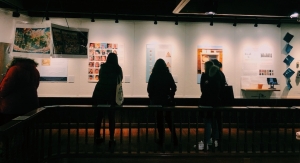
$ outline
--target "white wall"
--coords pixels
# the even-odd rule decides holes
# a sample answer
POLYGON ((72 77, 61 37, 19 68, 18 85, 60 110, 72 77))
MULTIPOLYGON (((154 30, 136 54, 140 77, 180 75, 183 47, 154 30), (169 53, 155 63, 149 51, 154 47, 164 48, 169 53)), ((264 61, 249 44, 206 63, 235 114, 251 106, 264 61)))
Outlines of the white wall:
MULTIPOLYGON (((176 97, 189 98, 199 98, 201 94, 199 84, 196 83, 197 45, 217 45, 223 47, 223 71, 227 78, 230 85, 234 87, 235 98, 239 98, 248 97, 241 91, 240 80, 242 73, 242 59, 245 48, 250 47, 257 48, 267 46, 274 52, 275 77, 279 78, 280 84, 276 88, 282 89, 279 92, 267 93, 267 97, 276 98, 296 98, 300 97, 299 81, 296 80, 295 75, 291 78, 293 87, 291 90, 286 90, 285 79, 282 74, 287 68, 283 62, 286 55, 282 51, 285 43, 282 39, 287 31, 295 36, 290 44, 294 47, 290 53, 295 59, 290 67, 297 72, 296 63, 300 58, 300 48, 296 46, 300 44, 300 29, 298 25, 287 25, 283 24, 281 28, 277 28, 276 25, 265 25, 259 24, 257 28, 253 27, 253 24, 239 24, 234 28, 232 24, 218 23, 214 23, 214 26, 210 26, 209 23, 187 22, 179 22, 178 26, 174 25, 174 22, 159 22, 155 26, 152 21, 121 21, 117 24, 112 20, 97 20, 92 24, 89 19, 67 19, 69 26, 73 28, 89 28, 89 42, 115 42, 124 45, 125 53, 125 61, 122 67, 124 76, 131 76, 131 83, 123 83, 125 97, 147 97, 146 68, 146 44, 154 43, 161 44, 169 44, 173 46, 172 67, 172 71, 173 75, 178 77, 176 97)), ((75 83, 53 83, 41 82, 38 92, 40 97, 91 97, 95 83, 88 83, 86 78, 87 74, 87 58, 72 58, 68 59, 69 65, 67 74, 75 76, 75 83)), ((12 43, 14 27, 16 20, 11 17, 11 13, 2 12, 0 14, 0 20, 5 20, 6 23, 0 24, 0 41, 12 43)), ((37 24, 50 23, 67 26, 65 18, 51 18, 50 22, 42 22, 42 18, 34 18, 20 17, 16 21, 26 20, 37 24)))

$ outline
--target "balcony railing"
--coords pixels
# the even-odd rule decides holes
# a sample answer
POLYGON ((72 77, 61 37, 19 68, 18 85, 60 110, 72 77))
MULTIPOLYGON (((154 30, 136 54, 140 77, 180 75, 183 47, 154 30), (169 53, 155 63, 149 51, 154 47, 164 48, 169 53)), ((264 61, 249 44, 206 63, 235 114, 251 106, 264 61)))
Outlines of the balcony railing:
POLYGON ((263 154, 268 155, 284 155, 297 156, 300 152, 300 141, 297 140, 295 133, 300 130, 300 118, 298 118, 300 113, 298 107, 239 107, 237 106, 213 108, 208 106, 180 106, 172 107, 150 106, 132 106, 126 105, 114 108, 105 105, 103 106, 93 107, 89 105, 61 105, 59 106, 50 106, 37 109, 23 116, 21 116, 0 127, 0 135, 1 161, 8 162, 43 162, 46 160, 75 157, 94 157, 113 156, 137 155, 142 156, 160 156, 164 155, 197 156, 209 156, 239 155, 250 156, 263 154), (209 146, 209 149, 199 150, 195 145, 204 138, 204 127, 203 120, 209 111, 213 111, 213 118, 218 118, 222 123, 222 135, 218 142, 218 147, 209 146), (117 143, 114 148, 108 148, 108 143, 109 133, 107 116, 103 121, 101 133, 105 141, 102 145, 94 145, 94 123, 99 111, 106 112, 111 109, 115 109, 116 119, 115 139, 117 143), (175 125, 179 142, 178 146, 174 146, 171 139, 171 135, 167 127, 165 131, 166 135, 166 141, 161 147, 153 142, 158 138, 156 123, 156 110, 168 111, 171 111, 172 120, 175 125), (220 113, 220 117, 215 114, 220 113))

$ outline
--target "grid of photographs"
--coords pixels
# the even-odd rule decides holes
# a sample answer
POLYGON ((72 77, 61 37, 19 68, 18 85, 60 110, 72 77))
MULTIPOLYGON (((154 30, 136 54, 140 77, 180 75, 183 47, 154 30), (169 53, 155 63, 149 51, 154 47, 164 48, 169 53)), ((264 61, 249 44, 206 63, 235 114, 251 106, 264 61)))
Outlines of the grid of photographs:
POLYGON ((91 82, 97 82, 99 79, 99 73, 101 66, 101 65, 105 63, 108 55, 109 53, 113 53, 118 54, 118 44, 114 43, 89 43, 89 51, 88 56, 89 54, 88 67, 88 81, 91 82))
POLYGON ((274 76, 274 70, 273 70, 259 69, 259 75, 262 76, 274 76))

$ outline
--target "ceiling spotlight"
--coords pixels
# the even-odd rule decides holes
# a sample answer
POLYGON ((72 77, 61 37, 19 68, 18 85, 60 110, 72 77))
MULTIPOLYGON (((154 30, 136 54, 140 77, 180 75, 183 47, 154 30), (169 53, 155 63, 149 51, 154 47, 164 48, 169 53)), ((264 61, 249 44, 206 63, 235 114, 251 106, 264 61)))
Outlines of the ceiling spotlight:
POLYGON ((19 14, 18 9, 15 9, 17 10, 13 12, 12 16, 15 17, 20 17, 20 12, 19 14))
POLYGON ((236 16, 234 20, 233 26, 236 27, 237 23, 236 22, 236 16))
POLYGON ((254 27, 258 27, 257 18, 255 18, 255 22, 254 27))
POLYGON ((216 13, 212 11, 208 11, 210 12, 205 12, 205 15, 215 15, 216 13))
POLYGON ((116 14, 115 23, 119 23, 118 16, 118 14, 116 14))
POLYGON ((278 28, 282 27, 281 26, 281 22, 280 19, 277 25, 278 28))
POLYGON ((91 22, 95 22, 95 20, 92 16, 91 21, 91 22))
POLYGON ((213 17, 211 17, 210 26, 213 26, 213 17))
POLYGON ((298 18, 299 16, 300 15, 296 12, 292 14, 291 13, 290 18, 298 18))
POLYGON ((49 16, 46 16, 45 20, 46 18, 46 20, 50 20, 49 16))
POLYGON ((157 24, 157 16, 155 14, 154 23, 156 26, 157 24))

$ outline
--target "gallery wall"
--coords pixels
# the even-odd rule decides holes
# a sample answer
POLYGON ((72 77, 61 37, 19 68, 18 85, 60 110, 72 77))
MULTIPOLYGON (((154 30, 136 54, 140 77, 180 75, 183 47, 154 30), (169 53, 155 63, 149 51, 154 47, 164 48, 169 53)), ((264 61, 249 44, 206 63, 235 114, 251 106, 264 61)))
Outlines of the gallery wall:
MULTIPOLYGON (((71 19, 57 18, 53 18, 49 21, 42 20, 42 18, 30 18, 24 17, 16 18, 12 18, 10 13, 2 11, 0 14, 0 21, 5 19, 5 23, 0 24, 0 42, 12 43, 15 24, 23 20, 29 21, 32 24, 55 24, 67 27, 89 29, 89 42, 113 42, 124 45, 125 62, 122 66, 124 76, 128 76, 129 82, 123 84, 124 93, 125 97, 147 97, 146 68, 146 44, 168 44, 172 46, 172 74, 176 79, 177 88, 176 97, 181 98, 199 98, 201 94, 199 84, 197 84, 197 46, 201 45, 210 46, 221 46, 223 49, 223 71, 225 74, 229 85, 233 85, 235 98, 257 98, 259 94, 264 94, 260 98, 300 98, 299 82, 295 74, 290 78, 293 88, 289 90, 286 87, 286 80, 283 74, 287 67, 283 61, 286 56, 283 49, 287 43, 281 39, 289 32, 295 36, 290 43, 294 47, 290 53, 295 59, 289 67, 297 72, 296 63, 300 58, 299 54, 300 49, 296 46, 300 43, 299 25, 294 25, 282 24, 282 28, 277 28, 276 25, 259 24, 256 28, 251 24, 239 24, 234 28, 232 24, 220 23, 216 23, 212 26, 204 22, 180 22, 177 26, 172 22, 159 22, 155 26, 152 21, 121 21, 115 24, 114 20, 97 20, 93 23, 88 19, 71 19), (281 91, 269 92, 241 91, 242 86, 241 82, 244 75, 244 57, 245 49, 256 49, 264 48, 273 53, 272 63, 274 67, 275 76, 280 84, 275 87, 281 91)), ((87 79, 87 68, 88 58, 68 58, 68 76, 74 76, 74 82, 41 82, 38 91, 39 97, 91 97, 94 88, 96 83, 90 83, 87 79)), ((265 80, 266 76, 262 77, 257 76, 258 80, 254 80, 248 87, 251 88, 257 88, 257 83, 264 83, 263 88, 269 88, 265 80)), ((50 55, 23 55, 38 60, 42 58, 50 57, 50 55)), ((6 57, 8 61, 14 54, 10 53, 6 57)))

